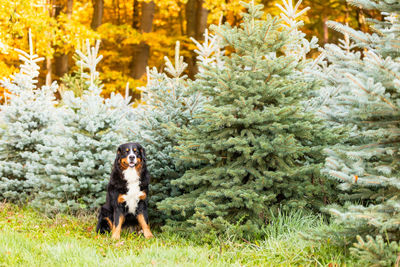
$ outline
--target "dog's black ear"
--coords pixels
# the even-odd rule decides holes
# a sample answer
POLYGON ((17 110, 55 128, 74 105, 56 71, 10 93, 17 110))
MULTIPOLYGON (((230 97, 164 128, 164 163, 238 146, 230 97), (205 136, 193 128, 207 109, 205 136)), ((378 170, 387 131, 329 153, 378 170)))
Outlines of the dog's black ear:
POLYGON ((146 154, 145 149, 141 146, 140 145, 140 149, 139 149, 141 153, 142 160, 145 162, 146 162, 146 154))
POLYGON ((115 158, 114 164, 114 168, 117 168, 118 170, 120 169, 119 166, 119 161, 121 154, 121 147, 118 147, 117 152, 117 154, 115 158))

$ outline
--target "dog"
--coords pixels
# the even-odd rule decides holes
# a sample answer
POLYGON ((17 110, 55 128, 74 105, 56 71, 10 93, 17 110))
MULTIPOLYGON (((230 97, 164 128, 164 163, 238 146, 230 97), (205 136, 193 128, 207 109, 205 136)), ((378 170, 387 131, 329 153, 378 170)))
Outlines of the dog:
POLYGON ((150 176, 146 166, 146 155, 145 150, 139 143, 127 143, 119 146, 113 167, 109 183, 107 187, 106 202, 100 209, 96 231, 99 233, 112 232, 112 239, 119 239, 122 227, 133 227, 138 226, 143 230, 144 238, 152 238, 153 236, 149 226, 148 213, 148 194, 149 190, 150 176))

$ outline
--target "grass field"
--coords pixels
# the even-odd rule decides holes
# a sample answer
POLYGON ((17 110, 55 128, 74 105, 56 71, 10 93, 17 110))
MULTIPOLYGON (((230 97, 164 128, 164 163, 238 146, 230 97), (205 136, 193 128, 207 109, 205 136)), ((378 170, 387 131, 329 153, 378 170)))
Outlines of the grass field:
POLYGON ((75 216, 59 214, 53 218, 49 218, 36 211, 29 208, 19 208, 13 205, 2 203, 0 207, 0 266, 130 266, 288 266, 354 266, 353 259, 346 255, 343 249, 302 239, 300 234, 322 226, 324 222, 317 217, 302 215, 300 211, 289 216, 282 215, 276 218, 275 224, 266 228, 269 238, 252 243, 245 240, 239 241, 229 237, 222 239, 216 238, 210 242, 202 242, 200 237, 184 238, 178 233, 155 232, 156 239, 146 240, 142 236, 135 233, 123 232, 121 239, 117 241, 111 240, 109 236, 96 234, 94 230, 96 219, 96 215, 85 215, 75 216))

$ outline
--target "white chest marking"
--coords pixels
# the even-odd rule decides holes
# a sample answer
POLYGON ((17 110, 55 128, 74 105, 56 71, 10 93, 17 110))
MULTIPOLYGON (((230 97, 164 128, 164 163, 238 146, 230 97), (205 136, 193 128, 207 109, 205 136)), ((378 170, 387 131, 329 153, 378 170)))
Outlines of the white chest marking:
POLYGON ((127 206, 130 213, 135 214, 138 205, 139 199, 139 198, 142 194, 140 190, 140 179, 139 175, 134 167, 128 167, 127 169, 123 171, 124 178, 127 182, 127 186, 128 190, 124 198, 127 206))

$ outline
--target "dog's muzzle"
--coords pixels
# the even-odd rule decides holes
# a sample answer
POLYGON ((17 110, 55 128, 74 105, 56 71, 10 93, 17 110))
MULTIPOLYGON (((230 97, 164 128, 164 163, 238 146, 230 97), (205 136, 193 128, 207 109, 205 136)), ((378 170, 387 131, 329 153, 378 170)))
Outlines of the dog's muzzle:
POLYGON ((135 167, 137 162, 137 159, 135 155, 129 155, 128 159, 129 167, 135 167))

